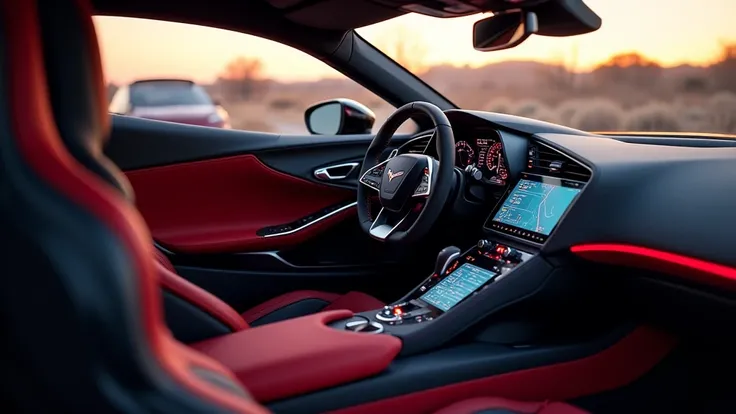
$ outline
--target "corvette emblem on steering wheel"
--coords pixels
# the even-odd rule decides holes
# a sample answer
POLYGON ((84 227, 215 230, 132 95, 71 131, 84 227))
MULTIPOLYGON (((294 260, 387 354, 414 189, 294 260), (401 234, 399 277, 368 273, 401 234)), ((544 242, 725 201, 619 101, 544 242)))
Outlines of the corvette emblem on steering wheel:
POLYGON ((390 183, 393 179, 401 176, 404 175, 404 171, 398 171, 394 173, 391 169, 388 169, 387 175, 390 183))

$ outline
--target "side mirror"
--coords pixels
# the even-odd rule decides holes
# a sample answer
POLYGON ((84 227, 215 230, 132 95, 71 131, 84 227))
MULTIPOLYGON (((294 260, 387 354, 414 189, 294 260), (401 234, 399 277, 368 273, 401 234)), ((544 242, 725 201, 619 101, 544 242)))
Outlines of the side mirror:
POLYGON ((473 46, 476 50, 483 51, 493 51, 511 48, 523 43, 530 35, 539 32, 539 25, 536 13, 528 11, 518 10, 510 11, 496 14, 491 17, 478 21, 473 25, 473 46))
POLYGON ((341 98, 341 99, 330 100, 318 103, 308 108, 305 113, 305 122, 309 132, 313 134, 324 135, 369 134, 371 131, 375 121, 375 114, 367 107, 353 100, 341 98))

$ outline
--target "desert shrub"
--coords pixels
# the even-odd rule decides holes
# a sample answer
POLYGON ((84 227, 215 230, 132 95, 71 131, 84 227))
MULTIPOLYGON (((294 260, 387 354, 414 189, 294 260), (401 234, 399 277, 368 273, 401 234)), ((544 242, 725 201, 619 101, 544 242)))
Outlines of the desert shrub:
POLYGON ((712 129, 711 125, 712 123, 707 109, 699 105, 677 105, 677 115, 683 131, 697 132, 712 129))
POLYGON ((555 110, 557 121, 561 124, 567 126, 571 125, 574 117, 583 107, 587 105, 585 101, 577 99, 562 102, 560 105, 558 105, 555 110))
POLYGON ((736 94, 729 92, 719 92, 711 97, 706 103, 707 111, 710 116, 710 120, 709 125, 712 132, 731 133, 736 133, 736 94))
POLYGON ((530 118, 538 120, 552 123, 559 124, 560 122, 558 115, 555 111, 546 107, 542 107, 536 111, 535 115, 530 118))
POLYGON ((619 130, 622 126, 625 114, 619 106, 611 101, 602 99, 596 100, 584 101, 579 110, 573 116, 570 123, 572 127, 587 131, 614 131, 619 130))
POLYGON ((653 103, 635 109, 630 112, 626 123, 626 129, 633 131, 651 131, 678 132, 682 130, 681 123, 677 116, 676 107, 662 103, 653 103))
POLYGON ((294 108, 299 104, 295 101, 290 99, 282 98, 277 98, 269 102, 269 106, 274 109, 281 110, 286 110, 294 108))
POLYGON ((539 115, 549 111, 549 109, 542 103, 536 100, 525 100, 527 101, 522 101, 515 105, 512 109, 512 114, 525 117, 537 119, 539 115))
POLYGON ((500 98, 495 98, 489 101, 481 107, 481 110, 486 111, 506 114, 510 114, 513 107, 513 103, 508 98, 502 97, 498 97, 500 98))

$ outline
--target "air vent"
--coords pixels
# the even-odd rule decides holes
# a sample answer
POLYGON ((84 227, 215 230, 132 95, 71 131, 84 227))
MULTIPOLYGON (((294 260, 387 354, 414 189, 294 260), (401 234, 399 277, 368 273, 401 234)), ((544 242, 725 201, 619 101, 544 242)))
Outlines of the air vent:
POLYGON ((542 144, 534 143, 529 146, 527 171, 532 173, 544 175, 561 177, 573 180, 587 182, 592 174, 586 167, 569 157, 557 151, 542 144))
POLYGON ((402 154, 406 153, 423 154, 433 135, 432 133, 419 136, 409 141, 403 145, 399 149, 399 153, 402 154))

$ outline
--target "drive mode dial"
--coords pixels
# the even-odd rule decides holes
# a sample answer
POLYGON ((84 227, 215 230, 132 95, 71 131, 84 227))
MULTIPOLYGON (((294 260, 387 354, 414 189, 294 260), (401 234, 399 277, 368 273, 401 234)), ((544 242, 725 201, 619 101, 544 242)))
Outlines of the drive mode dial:
POLYGON ((398 313, 393 311, 394 308, 386 308, 380 312, 376 314, 376 319, 386 322, 391 322, 401 320, 401 315, 400 308, 395 308, 400 310, 398 313))

